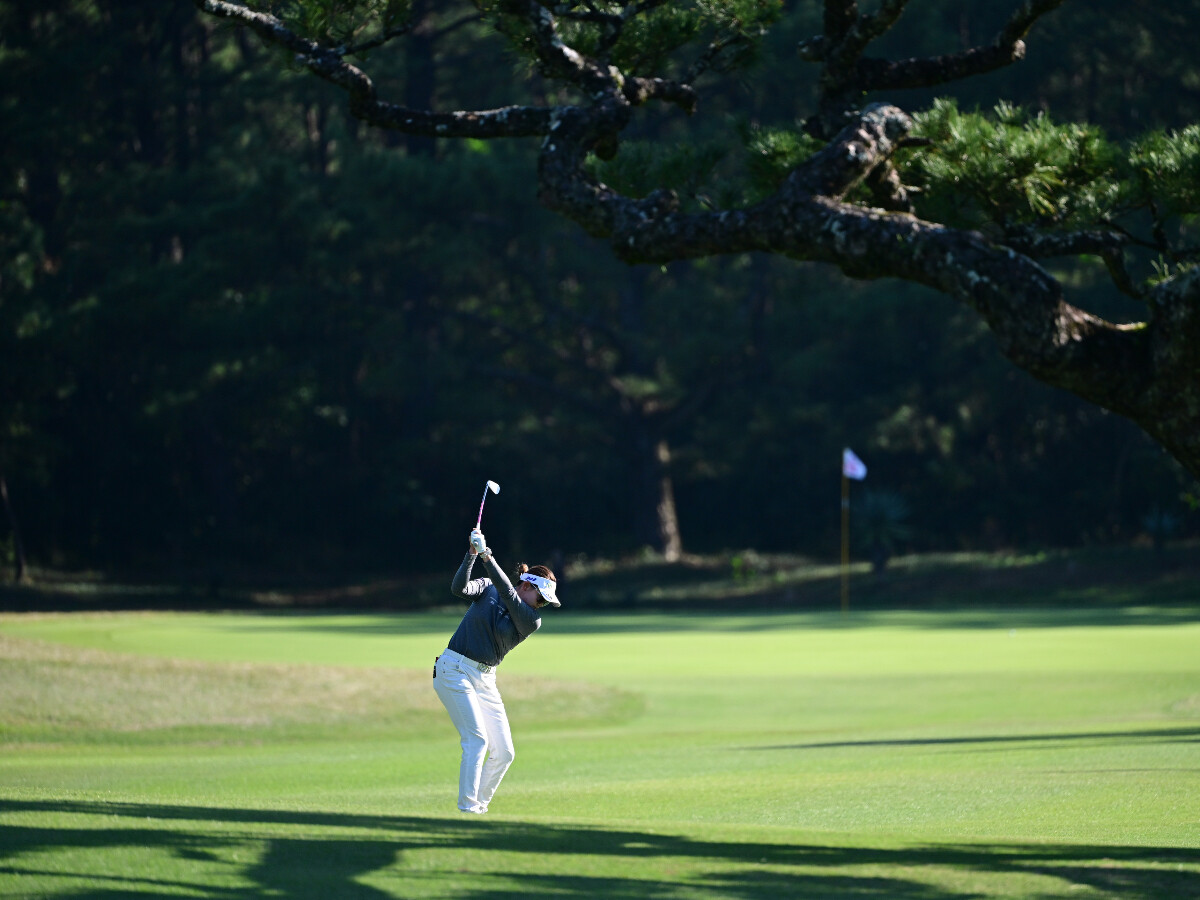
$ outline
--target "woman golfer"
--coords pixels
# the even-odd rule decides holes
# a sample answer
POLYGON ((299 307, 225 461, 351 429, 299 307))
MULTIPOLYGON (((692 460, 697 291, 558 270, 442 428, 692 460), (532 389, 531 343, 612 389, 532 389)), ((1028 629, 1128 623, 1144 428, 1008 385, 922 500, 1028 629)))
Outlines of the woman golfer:
POLYGON ((469 549, 453 579, 451 589, 453 594, 469 597, 471 604, 446 648, 434 662, 434 687, 461 737, 462 754, 459 781, 458 809, 465 813, 484 814, 500 782, 516 755, 503 701, 496 685, 495 669, 510 650, 541 627, 537 610, 545 605, 561 606, 555 594, 556 578, 547 566, 520 566, 518 587, 514 587, 493 557, 480 530, 472 530, 469 549), (469 580, 476 559, 482 559, 491 577, 469 580))

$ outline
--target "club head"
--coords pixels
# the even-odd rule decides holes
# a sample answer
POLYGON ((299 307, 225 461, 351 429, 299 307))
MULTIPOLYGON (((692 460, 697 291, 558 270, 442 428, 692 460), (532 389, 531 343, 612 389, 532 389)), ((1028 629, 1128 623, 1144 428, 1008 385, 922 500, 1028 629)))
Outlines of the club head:
POLYGON ((492 493, 497 494, 500 492, 500 488, 499 484, 493 481, 489 480, 487 483, 487 487, 492 493))

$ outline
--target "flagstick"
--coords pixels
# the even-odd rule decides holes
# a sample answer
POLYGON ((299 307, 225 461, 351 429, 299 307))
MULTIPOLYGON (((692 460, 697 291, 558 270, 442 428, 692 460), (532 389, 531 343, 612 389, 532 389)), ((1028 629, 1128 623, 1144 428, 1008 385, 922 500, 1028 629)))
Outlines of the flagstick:
POLYGON ((841 500, 842 516, 841 523, 842 541, 841 548, 841 608, 844 615, 848 611, 849 593, 849 480, 843 471, 841 482, 842 495, 841 500))

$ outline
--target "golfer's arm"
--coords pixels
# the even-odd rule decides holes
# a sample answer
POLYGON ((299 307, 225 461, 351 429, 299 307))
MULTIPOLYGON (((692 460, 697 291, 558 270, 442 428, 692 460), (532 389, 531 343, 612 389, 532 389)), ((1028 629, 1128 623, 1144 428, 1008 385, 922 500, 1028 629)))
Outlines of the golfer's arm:
POLYGON ((494 557, 490 555, 484 559, 484 563, 491 576, 491 580, 496 587, 499 595, 519 633, 524 636, 531 634, 540 627, 541 619, 534 610, 520 599, 506 574, 496 561, 494 557))
POLYGON ((470 582, 470 573, 477 557, 474 553, 468 551, 453 578, 451 586, 451 593, 458 597, 480 593, 481 589, 474 583, 470 582))

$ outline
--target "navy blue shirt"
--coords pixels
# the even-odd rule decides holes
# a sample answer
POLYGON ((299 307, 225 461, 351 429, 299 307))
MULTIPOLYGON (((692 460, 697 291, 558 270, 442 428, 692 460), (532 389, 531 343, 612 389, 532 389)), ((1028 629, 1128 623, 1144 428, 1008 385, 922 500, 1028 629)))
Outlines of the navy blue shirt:
POLYGON ((508 578, 492 556, 483 562, 492 577, 470 580, 470 573, 478 555, 468 552, 452 580, 451 593, 470 598, 471 604, 448 644, 448 649, 486 665, 497 666, 509 651, 540 627, 541 619, 535 610, 520 599, 508 578))

